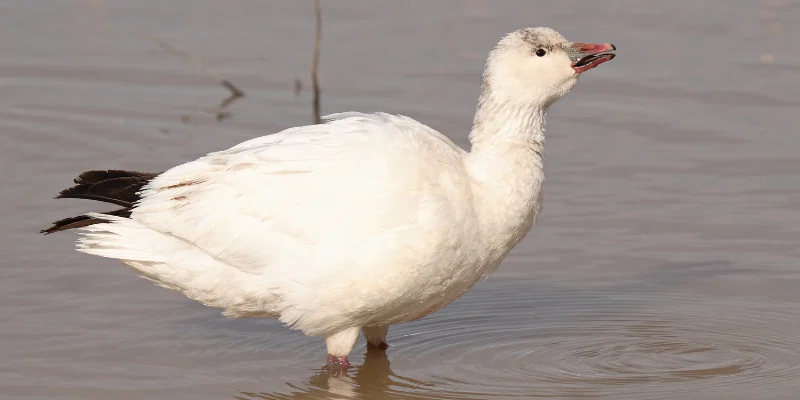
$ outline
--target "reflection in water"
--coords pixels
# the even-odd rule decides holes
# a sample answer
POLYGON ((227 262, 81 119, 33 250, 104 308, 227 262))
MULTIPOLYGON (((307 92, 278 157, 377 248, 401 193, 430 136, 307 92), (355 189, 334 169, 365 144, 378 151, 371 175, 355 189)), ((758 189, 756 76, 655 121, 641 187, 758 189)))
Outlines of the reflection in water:
POLYGON ((344 398, 383 399, 392 394, 395 398, 405 388, 421 387, 425 386, 420 382, 405 378, 399 377, 391 370, 389 361, 386 351, 368 347, 363 364, 359 366, 353 366, 344 371, 332 369, 326 366, 317 370, 313 376, 309 378, 307 384, 302 386, 289 385, 293 391, 289 394, 273 393, 260 393, 242 392, 234 399, 309 399, 344 398))
POLYGON ((759 2, 759 12, 762 22, 766 26, 763 28, 767 43, 764 46, 765 51, 761 53, 761 61, 765 63, 771 63, 776 61, 775 54, 783 50, 782 41, 782 27, 781 22, 776 18, 781 11, 788 6, 787 1, 783 0, 763 0, 759 2))

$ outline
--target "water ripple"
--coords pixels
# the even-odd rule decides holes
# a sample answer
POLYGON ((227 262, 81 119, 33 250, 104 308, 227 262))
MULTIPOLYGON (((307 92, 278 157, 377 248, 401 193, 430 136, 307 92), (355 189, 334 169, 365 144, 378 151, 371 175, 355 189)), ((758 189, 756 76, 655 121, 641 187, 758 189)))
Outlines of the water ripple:
POLYGON ((250 394, 258 398, 315 398, 335 395, 347 398, 411 398, 466 399, 546 397, 551 398, 604 397, 640 399, 679 397, 706 398, 752 395, 762 399, 767 394, 780 397, 794 391, 793 382, 800 378, 800 339, 790 328, 800 315, 797 305, 751 299, 733 299, 678 292, 641 292, 620 294, 618 286, 573 293, 549 290, 535 293, 519 289, 502 296, 483 291, 453 305, 451 309, 409 326, 388 353, 406 372, 401 375, 393 372, 385 355, 367 354, 364 365, 339 376, 320 370, 306 385, 292 384, 293 394, 250 394))

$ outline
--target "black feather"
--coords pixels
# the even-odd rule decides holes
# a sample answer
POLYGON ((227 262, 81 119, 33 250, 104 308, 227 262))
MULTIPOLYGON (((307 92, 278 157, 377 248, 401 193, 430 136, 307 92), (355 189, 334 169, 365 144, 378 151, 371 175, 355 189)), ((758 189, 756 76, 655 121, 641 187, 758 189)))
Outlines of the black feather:
MULTIPOLYGON (((104 220, 95 218, 85 215, 81 215, 79 216, 67 218, 54 222, 52 227, 39 231, 45 235, 57 232, 92 225, 98 223, 104 222, 104 220)), ((102 213, 126 218, 129 218, 131 214, 131 210, 128 208, 124 208, 102 213)))
MULTIPOLYGON (((75 186, 61 191, 56 198, 71 198, 95 200, 115 204, 124 208, 105 213, 128 218, 131 214, 131 210, 140 198, 139 193, 143 187, 159 174, 119 170, 94 170, 84 172, 74 179, 75 186)), ((64 219, 54 222, 53 226, 40 232, 46 234, 95 224, 103 221, 83 215, 64 219)))
POLYGON ((151 180, 159 174, 114 170, 103 171, 86 171, 74 179, 75 186, 61 191, 56 198, 72 198, 87 199, 106 202, 126 207, 131 207, 140 199, 138 192, 151 180))
POLYGON ((161 173, 147 173, 134 171, 116 170, 93 170, 84 172, 74 179, 74 183, 79 184, 89 184, 96 183, 110 179, 118 178, 135 177, 141 178, 146 181, 150 181, 161 173))

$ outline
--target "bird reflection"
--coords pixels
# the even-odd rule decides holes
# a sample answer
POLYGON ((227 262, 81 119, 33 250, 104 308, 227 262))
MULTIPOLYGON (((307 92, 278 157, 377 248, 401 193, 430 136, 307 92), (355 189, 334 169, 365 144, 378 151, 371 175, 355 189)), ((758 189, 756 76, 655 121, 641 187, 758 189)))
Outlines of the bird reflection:
POLYGON ((366 352, 364 361, 361 366, 352 366, 346 370, 334 369, 326 366, 316 370, 314 375, 309 378, 305 387, 290 384, 289 394, 281 393, 263 393, 241 392, 233 399, 342 399, 378 399, 397 398, 396 390, 403 387, 420 387, 421 383, 408 378, 396 376, 390 367, 390 363, 385 350, 369 347, 366 352))

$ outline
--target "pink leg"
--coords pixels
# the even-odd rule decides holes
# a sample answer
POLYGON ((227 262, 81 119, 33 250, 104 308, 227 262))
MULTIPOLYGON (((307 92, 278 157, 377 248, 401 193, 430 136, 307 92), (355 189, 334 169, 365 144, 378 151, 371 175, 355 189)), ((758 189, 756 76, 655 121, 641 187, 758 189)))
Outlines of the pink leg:
POLYGON ((349 361, 347 360, 347 356, 339 356, 331 355, 329 354, 327 358, 327 364, 333 366, 349 367, 350 365, 349 361))
POLYGON ((346 357, 351 351, 358 337, 360 329, 359 327, 351 327, 343 330, 332 335, 329 335, 325 338, 328 356, 327 359, 328 366, 343 367, 345 368, 351 365, 346 357))

